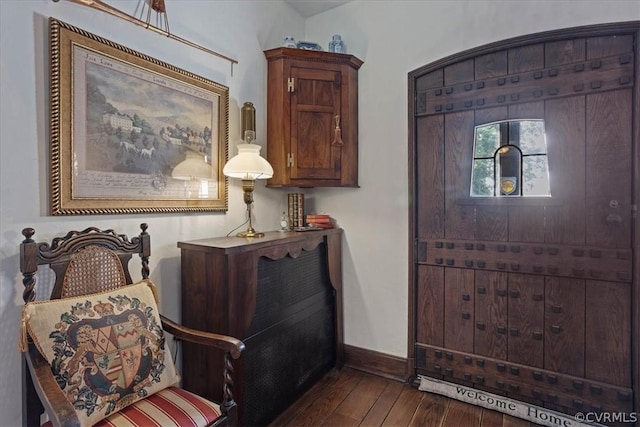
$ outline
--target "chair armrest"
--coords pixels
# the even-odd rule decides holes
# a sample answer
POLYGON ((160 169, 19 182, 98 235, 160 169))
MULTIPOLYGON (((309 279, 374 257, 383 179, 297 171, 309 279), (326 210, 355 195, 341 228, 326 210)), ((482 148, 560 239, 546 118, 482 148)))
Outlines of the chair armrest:
POLYGON ((38 379, 33 382, 37 393, 45 409, 45 412, 49 415, 54 426, 67 427, 79 427, 80 423, 75 410, 56 381, 51 371, 51 367, 47 361, 38 351, 34 345, 30 342, 28 352, 25 357, 30 370, 33 377, 38 379))
POLYGON ((176 338, 186 341, 207 346, 212 346, 223 350, 229 352, 234 359, 239 358, 241 353, 245 347, 244 343, 238 339, 229 336, 201 331, 183 326, 160 314, 163 327, 165 331, 171 334, 176 338))

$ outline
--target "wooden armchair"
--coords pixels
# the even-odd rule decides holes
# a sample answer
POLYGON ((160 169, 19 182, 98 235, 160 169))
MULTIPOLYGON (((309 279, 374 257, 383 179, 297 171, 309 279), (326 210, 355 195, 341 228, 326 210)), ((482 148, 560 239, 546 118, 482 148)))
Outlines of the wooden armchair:
MULTIPOLYGON (((110 230, 103 231, 93 227, 80 231, 72 231, 47 243, 36 243, 32 238, 36 230, 26 227, 22 232, 25 239, 20 246, 20 268, 23 275, 25 309, 21 326, 30 333, 24 335, 25 363, 23 367, 23 426, 40 426, 41 415, 45 410, 53 426, 79 426, 87 423, 78 414, 78 410, 87 410, 91 402, 96 403, 94 389, 83 387, 83 400, 73 398, 81 392, 77 389, 72 393, 63 389, 79 379, 100 375, 102 384, 115 375, 126 376, 126 355, 119 350, 109 352, 95 350, 96 335, 90 335, 83 350, 74 354, 77 376, 74 380, 43 355, 44 345, 33 338, 34 334, 25 323, 30 319, 27 308, 39 309, 43 306, 60 304, 78 298, 110 295, 107 304, 94 304, 91 316, 100 310, 112 310, 121 301, 111 296, 112 292, 127 301, 127 293, 140 285, 133 285, 127 265, 133 254, 138 254, 142 262, 142 279, 149 279, 150 236, 147 232, 147 224, 141 224, 141 234, 129 240, 127 236, 110 230), (48 264, 56 276, 49 303, 35 302, 36 273, 39 265, 48 264)), ((131 385, 135 399, 141 399, 132 403, 120 401, 114 385, 107 383, 109 393, 98 396, 101 410, 107 409, 108 417, 94 425, 120 426, 119 422, 126 417, 128 425, 197 426, 237 426, 238 409, 232 394, 232 359, 238 359, 245 345, 236 338, 185 328, 159 314, 157 324, 176 339, 218 348, 224 351, 223 400, 220 404, 214 403, 179 388, 173 384, 158 392, 148 393, 142 387, 144 383, 131 385), (157 412, 164 418, 150 422, 157 412), (142 420, 138 423, 131 424, 131 420, 142 420), (194 410, 197 416, 190 417, 194 410), (185 416, 189 423, 184 425, 185 416)), ((151 348, 162 349, 160 364, 167 355, 173 368, 169 350, 165 351, 162 331, 157 327, 158 337, 145 338, 150 332, 144 329, 134 341, 138 357, 148 361, 146 368, 156 375, 170 370, 157 369, 159 359, 153 359, 155 372, 151 368, 151 355, 146 359, 151 348)), ((54 343, 58 363, 62 359, 70 360, 72 353, 69 345, 73 324, 60 326, 64 322, 59 319, 52 319, 62 334, 51 334, 48 338, 64 336, 65 344, 54 343)), ((131 328, 125 332, 136 332, 125 319, 115 326, 131 328)), ((133 378, 139 379, 141 367, 133 378)), ((150 326, 156 325, 149 314, 150 326)), ((157 378, 146 379, 147 385, 157 378)), ((86 322, 96 322, 92 319, 87 318, 86 322)))

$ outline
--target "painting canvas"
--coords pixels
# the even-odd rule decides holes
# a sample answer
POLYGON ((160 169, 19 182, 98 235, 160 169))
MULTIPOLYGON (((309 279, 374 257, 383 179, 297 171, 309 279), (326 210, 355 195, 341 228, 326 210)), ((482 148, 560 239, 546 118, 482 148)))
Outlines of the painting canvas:
POLYGON ((52 182, 52 214, 138 213, 145 212, 204 211, 225 211, 227 207, 226 184, 221 168, 227 160, 228 88, 113 43, 59 21, 51 19, 52 58, 52 118, 51 122, 52 182))

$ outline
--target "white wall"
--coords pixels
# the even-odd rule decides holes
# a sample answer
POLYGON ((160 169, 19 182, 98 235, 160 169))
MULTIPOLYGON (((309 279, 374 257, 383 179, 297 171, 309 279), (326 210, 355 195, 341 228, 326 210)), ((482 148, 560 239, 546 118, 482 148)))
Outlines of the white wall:
POLYGON ((359 144, 360 188, 351 190, 336 189, 312 191, 317 209, 331 213, 345 230, 346 244, 343 267, 345 288, 345 343, 403 357, 407 356, 408 264, 408 122, 407 75, 410 71, 455 53, 488 43, 530 33, 589 24, 640 19, 640 4, 637 0, 627 1, 542 0, 396 1, 356 0, 345 5, 308 19, 306 25, 306 40, 320 42, 326 50, 332 34, 341 34, 348 52, 365 61, 359 72, 359 144))
MULTIPOLYGON (((159 284, 165 314, 179 318, 179 254, 175 241, 223 235, 243 221, 245 209, 239 184, 231 183, 229 190, 229 210, 228 214, 93 216, 53 217, 47 215, 48 68, 46 19, 51 16, 161 60, 229 86, 231 105, 230 118, 231 154, 239 135, 239 105, 250 100, 257 107, 258 143, 264 146, 266 106, 266 64, 262 51, 280 45, 284 35, 320 42, 326 48, 332 34, 341 33, 349 51, 365 61, 360 71, 359 98, 360 188, 303 190, 316 210, 331 213, 345 230, 343 269, 345 292, 345 343, 403 357, 407 346, 407 289, 408 265, 407 72, 458 51, 521 34, 594 23, 640 19, 640 6, 637 1, 515 1, 364 1, 358 0, 305 21, 280 0, 236 1, 166 0, 171 32, 239 60, 232 78, 225 62, 125 22, 74 4, 44 0, 0 0, 0 343, 0 427, 12 427, 20 424, 20 358, 16 349, 22 290, 17 253, 23 227, 35 227, 37 241, 50 240, 59 230, 78 229, 93 225, 121 230, 135 236, 140 222, 149 222, 152 239, 151 278, 159 284)), ((256 229, 275 229, 285 204, 287 190, 266 189, 260 183, 256 191, 256 229)), ((124 9, 136 1, 108 2, 124 9)))
MULTIPOLYGON (((171 32, 177 35, 238 60, 231 75, 228 62, 119 19, 83 6, 63 1, 55 3, 50 0, 0 0, 0 114, 0 343, 0 427, 20 426, 21 412, 20 355, 16 349, 23 288, 19 271, 19 245, 22 240, 21 231, 24 227, 35 227, 37 241, 49 241, 62 231, 97 226, 104 229, 114 228, 131 236, 138 234, 140 222, 147 222, 152 240, 151 277, 160 287, 163 313, 178 320, 180 316, 180 255, 176 241, 225 235, 244 221, 246 208, 239 183, 231 182, 229 186, 229 213, 48 217, 48 18, 53 17, 145 54, 230 87, 230 154, 235 155, 240 132, 239 109, 245 101, 253 102, 257 111, 257 142, 264 147, 266 131, 266 63, 263 50, 281 45, 285 34, 301 39, 304 34, 304 19, 283 1, 231 1, 166 0, 171 32)), ((259 182, 255 194, 255 228, 262 230, 278 229, 281 212, 286 205, 286 191, 267 189, 259 182)), ((106 1, 132 14, 138 1, 106 1)), ((138 266, 131 271, 140 272, 138 266)))

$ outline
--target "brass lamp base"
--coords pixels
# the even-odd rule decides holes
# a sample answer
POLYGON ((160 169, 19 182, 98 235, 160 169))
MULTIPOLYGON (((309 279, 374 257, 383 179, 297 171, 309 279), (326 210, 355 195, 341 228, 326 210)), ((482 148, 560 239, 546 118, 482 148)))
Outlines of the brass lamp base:
POLYGON ((249 225, 246 231, 237 234, 236 237, 249 238, 256 238, 263 237, 266 235, 261 232, 256 232, 252 226, 252 212, 253 196, 253 192, 255 185, 255 180, 251 179, 242 179, 242 187, 244 194, 244 202, 246 203, 249 223, 249 225))
POLYGON ((237 234, 236 237, 249 238, 257 237, 255 238, 257 238, 266 236, 264 235, 266 234, 261 232, 257 232, 254 230, 248 230, 244 232, 242 232, 237 234))

